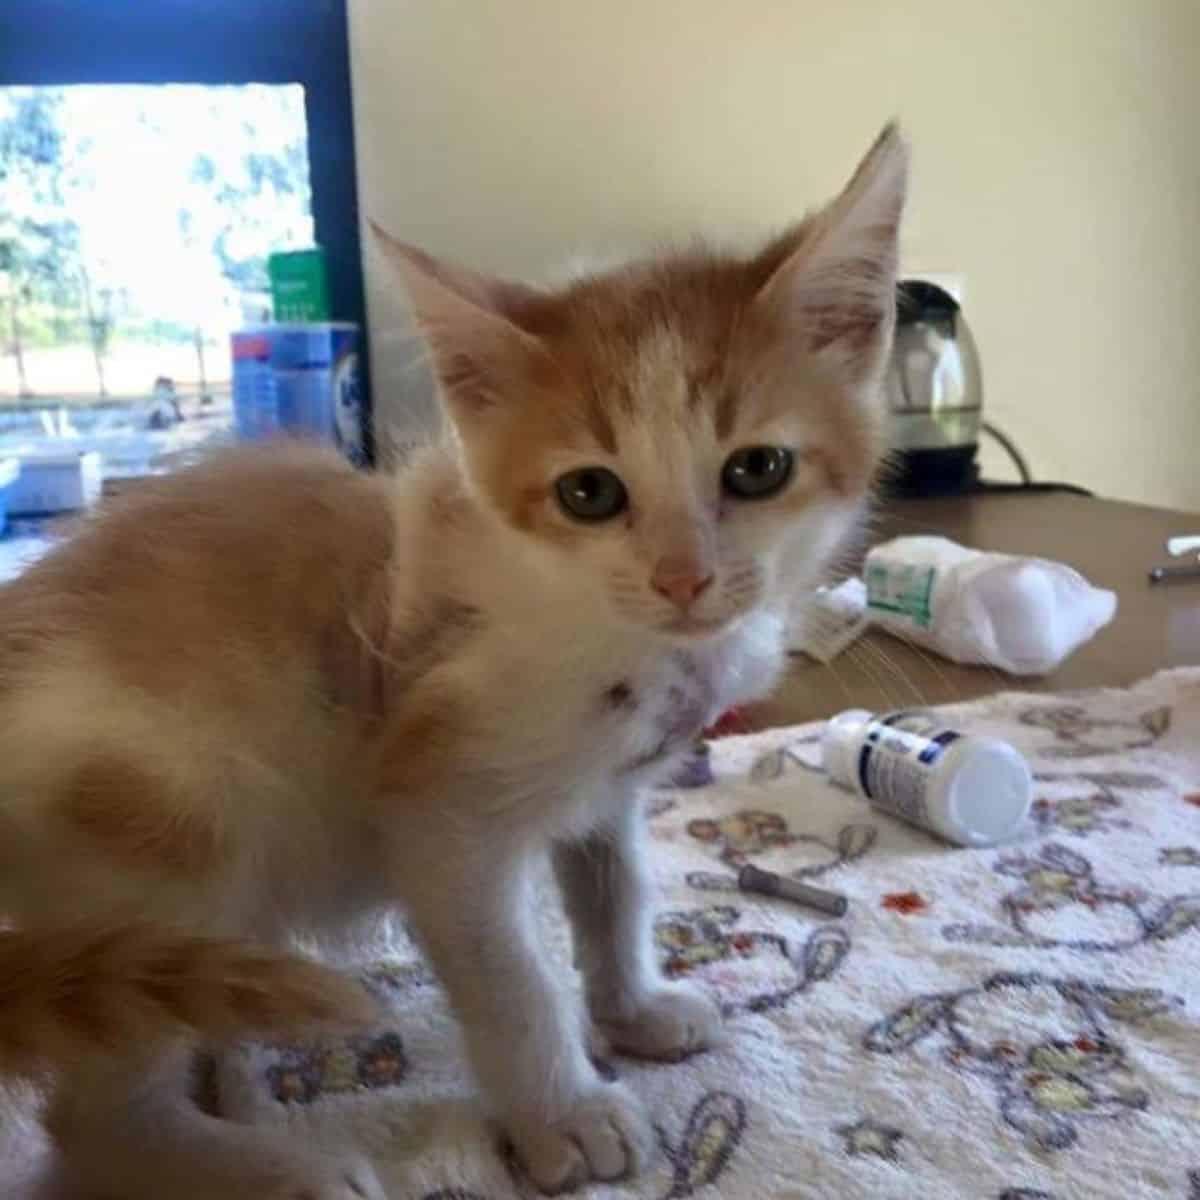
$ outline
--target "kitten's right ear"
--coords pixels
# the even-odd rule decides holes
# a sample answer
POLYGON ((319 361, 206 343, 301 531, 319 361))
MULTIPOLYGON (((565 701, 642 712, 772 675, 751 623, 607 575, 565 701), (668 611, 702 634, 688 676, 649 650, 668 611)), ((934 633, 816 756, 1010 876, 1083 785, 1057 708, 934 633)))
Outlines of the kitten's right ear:
POLYGON ((542 295, 534 289, 496 279, 439 260, 417 248, 395 239, 373 220, 368 223, 385 260, 401 275, 421 333, 431 350, 435 372, 452 415, 457 421, 502 403, 506 397, 522 390, 522 382, 536 363, 545 361, 545 352, 538 338, 517 325, 512 315, 533 306, 542 295))
POLYGON ((907 143, 896 125, 887 125, 838 197, 794 231, 791 254, 776 268, 755 302, 779 314, 809 351, 825 360, 847 384, 858 386, 875 376, 882 364, 893 324, 900 224, 907 191, 909 155, 907 143))

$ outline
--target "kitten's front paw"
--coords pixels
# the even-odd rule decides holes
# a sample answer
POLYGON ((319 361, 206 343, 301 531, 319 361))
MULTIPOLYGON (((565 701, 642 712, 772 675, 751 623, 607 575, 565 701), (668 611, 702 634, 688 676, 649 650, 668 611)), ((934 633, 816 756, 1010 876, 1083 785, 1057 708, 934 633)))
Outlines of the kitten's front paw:
POLYGON ((546 1126, 523 1122, 511 1131, 516 1155, 528 1176, 542 1192, 552 1195, 573 1190, 593 1181, 613 1182, 638 1174, 649 1160, 654 1143, 652 1129, 638 1099, 621 1084, 599 1084, 576 1103, 565 1117, 546 1126))
POLYGON ((722 1019, 718 1004, 688 983, 663 984, 651 994, 633 1018, 614 1020, 598 1015, 597 1022, 602 1033, 613 1049, 638 1057, 675 1062, 719 1044, 723 1036, 722 1019))

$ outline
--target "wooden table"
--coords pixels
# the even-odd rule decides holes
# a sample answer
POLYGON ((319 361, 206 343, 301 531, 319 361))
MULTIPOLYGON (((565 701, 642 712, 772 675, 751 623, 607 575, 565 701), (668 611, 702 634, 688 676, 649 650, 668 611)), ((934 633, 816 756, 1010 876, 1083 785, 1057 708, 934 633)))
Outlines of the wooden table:
POLYGON ((873 633, 825 667, 799 656, 773 699, 750 713, 754 726, 788 724, 820 718, 853 705, 875 710, 965 700, 998 690, 1058 691, 1099 686, 1124 686, 1165 667, 1200 664, 1200 580, 1151 585, 1146 577, 1151 566, 1168 561, 1163 543, 1168 535, 1200 533, 1200 516, 1062 493, 981 494, 957 499, 893 502, 875 516, 872 543, 903 534, 939 533, 971 547, 1052 558, 1076 567, 1089 581, 1118 593, 1119 605, 1115 620, 1048 677, 1015 679, 990 669, 958 666, 880 633, 873 633))

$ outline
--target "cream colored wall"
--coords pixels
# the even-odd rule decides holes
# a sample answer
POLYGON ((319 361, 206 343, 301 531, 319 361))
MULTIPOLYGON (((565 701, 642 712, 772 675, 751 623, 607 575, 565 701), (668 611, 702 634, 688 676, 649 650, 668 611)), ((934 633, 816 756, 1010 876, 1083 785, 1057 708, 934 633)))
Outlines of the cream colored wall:
MULTIPOLYGON (((1113 496, 1200 509, 1200 137, 1200 4, 1193 0, 642 0, 351 0, 356 111, 363 209, 406 238, 483 267, 536 274, 581 248, 635 248, 654 238, 696 231, 738 237, 775 229, 835 190, 887 116, 899 114, 915 143, 915 178, 905 255, 908 268, 963 272, 968 313, 983 354, 987 412, 1017 438, 1040 476, 1072 479, 1113 496)), ((403 305, 368 249, 368 282, 378 403, 391 427, 410 427, 423 411, 420 372, 406 365, 403 305)))

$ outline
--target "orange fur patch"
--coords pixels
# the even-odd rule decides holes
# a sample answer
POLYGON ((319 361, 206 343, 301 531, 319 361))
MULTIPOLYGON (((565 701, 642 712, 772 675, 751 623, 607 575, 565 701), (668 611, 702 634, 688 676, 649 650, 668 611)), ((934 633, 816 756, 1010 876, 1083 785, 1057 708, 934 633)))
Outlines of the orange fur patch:
POLYGON ((37 646, 88 631, 89 644, 116 680, 154 698, 186 695, 193 706, 219 705, 233 712, 249 709, 273 684, 269 670, 315 657, 317 634, 361 601, 391 556, 393 533, 386 480, 356 472, 332 453, 297 447, 255 448, 223 453, 193 470, 137 485, 111 504, 107 512, 8 587, 0 609, 0 679, 17 672, 37 646))
MULTIPOLYGON (((82 924, 68 928, 0 932, 0 1071, 79 1063, 98 1050, 121 1050, 126 1062, 131 1049, 152 1055, 189 1029, 223 1039, 256 1031, 281 1035, 320 1025, 347 1028, 379 1020, 375 1005, 356 982, 317 964, 286 958, 243 942, 186 936, 172 929, 140 924, 117 929, 82 924)), ((65 1135, 74 1116, 73 1089, 63 1089, 47 1114, 50 1131, 65 1135)))
POLYGON ((161 783, 142 767, 119 758, 91 757, 71 771, 62 789, 58 812, 67 824, 113 858, 129 866, 194 874, 207 872, 223 862, 227 846, 211 818, 174 808, 161 783))
POLYGON ((418 802, 437 796, 437 786, 453 768, 456 762, 456 750, 460 749, 467 733, 462 707, 446 689, 435 685, 425 688, 389 720, 385 735, 377 747, 372 792, 385 807, 396 802, 418 802))

